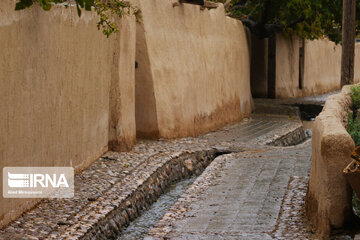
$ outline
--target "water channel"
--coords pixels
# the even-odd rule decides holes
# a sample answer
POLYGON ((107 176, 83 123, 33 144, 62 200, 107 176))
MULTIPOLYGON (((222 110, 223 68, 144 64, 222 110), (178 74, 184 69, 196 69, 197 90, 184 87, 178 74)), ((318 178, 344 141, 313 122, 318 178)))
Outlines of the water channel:
POLYGON ((150 208, 143 212, 142 215, 130 223, 128 227, 122 231, 121 235, 118 238, 118 240, 139 240, 144 238, 148 232, 162 217, 167 211, 177 200, 195 180, 197 177, 195 174, 192 178, 184 179, 171 185, 168 192, 160 196, 158 200, 150 206, 150 208))

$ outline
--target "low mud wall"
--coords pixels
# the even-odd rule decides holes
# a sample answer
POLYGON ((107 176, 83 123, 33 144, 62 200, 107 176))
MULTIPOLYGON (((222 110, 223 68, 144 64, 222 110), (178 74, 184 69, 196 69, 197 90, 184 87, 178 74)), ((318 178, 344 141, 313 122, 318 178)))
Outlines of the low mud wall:
POLYGON ((177 1, 153 0, 138 0, 138 4, 141 8, 143 17, 142 24, 137 30, 137 49, 136 60, 138 64, 136 71, 136 118, 137 132, 139 136, 154 138, 160 137, 167 138, 190 136, 196 136, 216 129, 228 123, 239 121, 252 112, 252 99, 250 89, 250 61, 249 40, 245 29, 241 22, 225 16, 224 6, 220 3, 218 9, 201 9, 199 5, 181 4, 177 1))
MULTIPOLYGON (((0 81, 0 170, 4 167, 49 166, 72 166, 77 170, 83 169, 108 150, 109 141, 112 148, 125 149, 135 143, 135 106, 134 102, 135 88, 134 78, 135 46, 135 20, 130 18, 120 21, 120 33, 108 39, 96 28, 98 18, 95 13, 83 11, 81 19, 77 16, 76 8, 54 7, 49 11, 44 11, 37 6, 23 11, 14 11, 16 0, 2 0, 0 6, 0 81)), ((39 200, 19 199, 5 199, 0 196, 0 225, 4 225, 35 204, 39 200)), ((2 187, 2 171, 0 171, 0 184, 2 187)))
POLYGON ((312 162, 308 192, 306 198, 306 212, 312 224, 322 236, 328 236, 332 228, 339 228, 343 226, 346 221, 350 219, 352 212, 351 198, 352 192, 342 174, 343 170, 351 161, 351 153, 355 147, 352 139, 346 130, 348 110, 352 103, 351 98, 347 94, 349 87, 344 87, 341 93, 329 97, 322 112, 316 119, 313 127, 312 150, 312 162))

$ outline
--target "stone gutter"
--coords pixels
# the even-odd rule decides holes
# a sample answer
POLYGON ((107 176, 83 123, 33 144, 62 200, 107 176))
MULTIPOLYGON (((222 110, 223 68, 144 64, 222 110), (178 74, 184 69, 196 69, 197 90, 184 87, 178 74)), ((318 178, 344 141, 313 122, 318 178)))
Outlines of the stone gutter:
MULTIPOLYGON (((89 168, 76 176, 75 197, 71 199, 57 199, 45 200, 31 211, 25 214, 0 232, 0 239, 103 239, 116 238, 125 226, 137 217, 159 197, 172 183, 195 174, 199 175, 217 156, 228 153, 227 147, 213 147, 204 140, 189 138, 180 140, 166 141, 145 141, 138 144, 131 153, 121 153, 109 152, 97 161, 89 168)), ((239 148, 232 151, 242 151, 239 148)))
POLYGON ((63 234, 53 233, 46 239, 106 239, 115 238, 120 233, 122 228, 135 218, 164 192, 171 183, 196 173, 200 174, 202 171, 216 156, 217 151, 214 149, 202 151, 176 154, 169 158, 160 158, 150 164, 136 170, 131 174, 132 180, 132 185, 127 186, 123 184, 114 185, 108 192, 105 197, 103 196, 80 213, 74 218, 79 220, 76 224, 71 225, 63 234), (98 214, 93 213, 98 212, 98 214))
POLYGON ((299 123, 299 124, 292 128, 293 129, 288 129, 281 134, 275 136, 274 139, 269 140, 271 141, 266 142, 267 145, 276 146, 291 146, 296 145, 305 141, 307 137, 306 136, 304 129, 301 123, 299 123))
POLYGON ((230 161, 234 154, 229 154, 227 155, 221 156, 215 159, 205 171, 195 181, 168 211, 156 225, 152 228, 148 234, 144 239, 146 240, 163 239, 167 239, 166 235, 171 232, 173 224, 177 221, 186 217, 186 214, 191 204, 197 201, 201 201, 200 197, 201 193, 205 191, 218 176, 219 173, 224 166, 226 161, 230 161))
MULTIPOLYGON (((266 139, 272 139, 274 135, 285 132, 298 122, 296 121, 288 121, 288 118, 279 118, 275 125, 275 119, 265 118, 270 127, 276 127, 271 131, 261 128, 248 132, 247 124, 252 127, 252 120, 230 126, 199 138, 188 138, 173 140, 163 140, 153 141, 139 140, 133 150, 129 152, 108 152, 86 169, 75 177, 75 196, 71 199, 45 199, 32 210, 24 214, 0 232, 0 239, 102 239, 115 238, 120 232, 122 228, 135 218, 164 192, 169 184, 194 174, 199 175, 215 158, 221 161, 217 156, 234 152, 242 151, 256 143, 262 143, 266 139), (261 138, 255 137, 262 132, 261 138)), ((260 126, 263 120, 256 120, 256 126, 260 126)))

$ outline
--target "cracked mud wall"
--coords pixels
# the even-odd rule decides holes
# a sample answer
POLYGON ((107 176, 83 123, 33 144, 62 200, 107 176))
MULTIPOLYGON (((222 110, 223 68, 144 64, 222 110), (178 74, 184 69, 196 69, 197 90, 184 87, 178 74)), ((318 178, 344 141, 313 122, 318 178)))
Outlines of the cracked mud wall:
MULTIPOLYGON (((134 68, 135 48, 135 20, 127 20, 122 37, 127 37, 119 42, 118 37, 113 36, 108 39, 95 27, 98 19, 95 13, 83 11, 81 18, 77 17, 76 8, 53 7, 48 13, 36 6, 20 12, 14 12, 16 0, 2 0, 0 6, 0 85, 0 167, 11 166, 72 166, 79 170, 83 169, 108 150, 108 141, 116 140, 129 146, 135 142, 134 68), (116 85, 121 86, 110 94, 110 87, 116 85), (115 130, 109 134, 110 118, 115 130), (114 105, 118 106, 111 115, 110 108, 114 105)), ((0 196, 0 226, 15 218, 25 210, 33 206, 39 199, 5 199, 0 196)))
POLYGON ((217 9, 201 10, 200 6, 188 4, 172 5, 177 1, 153 0, 140 0, 136 2, 143 12, 142 26, 138 25, 137 52, 136 59, 140 65, 136 72, 136 113, 137 131, 140 136, 172 138, 176 137, 195 136, 214 130, 228 123, 240 121, 244 117, 249 115, 252 110, 252 99, 250 89, 250 59, 249 42, 246 31, 241 22, 225 16, 223 5, 220 5, 217 9), (146 92, 143 86, 148 86, 146 92))

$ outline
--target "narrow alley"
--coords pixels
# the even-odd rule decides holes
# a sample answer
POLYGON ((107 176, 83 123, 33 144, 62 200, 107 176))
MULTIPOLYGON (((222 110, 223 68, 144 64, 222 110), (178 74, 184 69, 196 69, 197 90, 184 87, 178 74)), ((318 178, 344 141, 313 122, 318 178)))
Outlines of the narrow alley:
MULTIPOLYGON (((100 238, 112 238, 121 235, 119 228, 126 226, 148 208, 163 193, 168 191, 169 184, 188 178, 195 174, 200 175, 172 206, 168 206, 164 216, 160 215, 153 226, 147 226, 141 235, 147 239, 274 239, 314 239, 315 237, 304 218, 304 199, 306 192, 311 159, 311 132, 304 131, 298 108, 274 103, 272 107, 286 115, 273 115, 258 113, 240 123, 229 126, 197 138, 187 138, 174 140, 140 141, 131 152, 108 152, 76 177, 76 193, 74 199, 53 199, 44 201, 0 232, 0 237, 15 236, 32 236, 36 239, 60 239, 77 237, 96 236, 100 238), (161 169, 165 169, 165 179, 161 169), (183 165, 179 163, 179 159, 183 160, 183 165), (209 166, 201 173, 204 167, 209 166)), ((131 235, 125 236, 121 239, 132 239, 131 235)))

